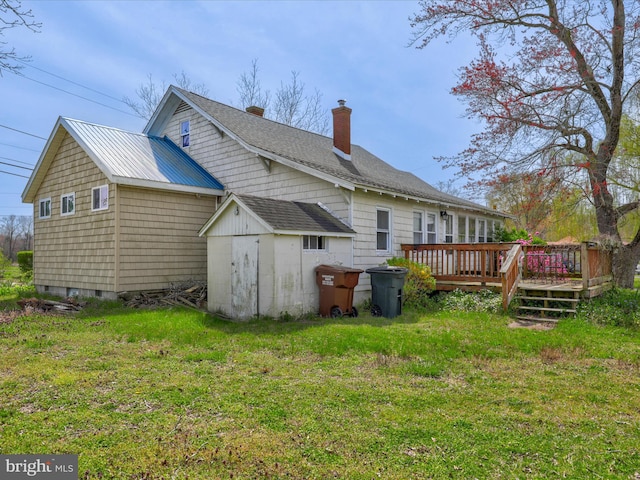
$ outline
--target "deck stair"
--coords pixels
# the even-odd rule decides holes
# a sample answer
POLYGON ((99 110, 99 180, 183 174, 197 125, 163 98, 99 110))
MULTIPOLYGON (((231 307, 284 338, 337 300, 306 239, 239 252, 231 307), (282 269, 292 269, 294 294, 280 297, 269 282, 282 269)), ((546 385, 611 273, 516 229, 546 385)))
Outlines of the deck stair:
POLYGON ((580 289, 576 286, 569 284, 553 284, 549 285, 541 284, 528 284, 523 282, 518 287, 518 294, 517 296, 519 303, 516 317, 520 320, 531 322, 556 323, 561 319, 576 313, 577 306, 580 301, 580 289))

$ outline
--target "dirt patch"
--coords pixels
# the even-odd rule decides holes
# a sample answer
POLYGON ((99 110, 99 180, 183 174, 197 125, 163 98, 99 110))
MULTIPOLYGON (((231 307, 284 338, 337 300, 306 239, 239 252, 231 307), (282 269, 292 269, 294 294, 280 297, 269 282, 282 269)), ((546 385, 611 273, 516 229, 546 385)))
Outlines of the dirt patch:
POLYGON ((553 329, 556 325, 554 323, 546 322, 539 322, 531 321, 517 320, 512 322, 507 326, 510 328, 524 328, 532 330, 539 330, 544 331, 553 329))

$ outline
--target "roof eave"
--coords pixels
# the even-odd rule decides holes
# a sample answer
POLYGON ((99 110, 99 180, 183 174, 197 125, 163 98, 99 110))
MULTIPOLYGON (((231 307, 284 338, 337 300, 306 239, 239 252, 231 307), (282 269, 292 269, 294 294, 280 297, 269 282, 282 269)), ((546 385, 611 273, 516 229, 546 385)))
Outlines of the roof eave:
POLYGON ((221 189, 209 188, 172 183, 168 183, 156 181, 117 176, 113 176, 111 181, 116 184, 136 187, 184 193, 197 194, 209 196, 223 196, 225 192, 221 189))

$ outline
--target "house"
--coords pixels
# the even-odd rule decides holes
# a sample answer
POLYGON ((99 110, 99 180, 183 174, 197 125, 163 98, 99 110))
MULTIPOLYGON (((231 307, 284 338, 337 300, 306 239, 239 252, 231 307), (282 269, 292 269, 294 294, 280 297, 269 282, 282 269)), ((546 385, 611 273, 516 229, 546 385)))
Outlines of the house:
MULTIPOLYGON (((64 118, 58 120, 23 194, 23 202, 34 203, 34 281, 38 290, 61 295, 75 294, 114 297, 121 292, 164 288, 173 282, 205 278, 209 286, 209 309, 240 317, 313 311, 318 299, 310 280, 317 264, 338 263, 364 270, 400 253, 401 243, 438 243, 491 242, 496 226, 502 224, 505 216, 494 210, 442 192, 408 172, 401 172, 350 140, 351 109, 342 102, 333 111, 333 137, 327 137, 264 119, 259 107, 242 111, 171 85, 141 135, 64 118), (236 261, 251 257, 262 275, 244 274, 236 261), (252 293, 256 298, 240 300, 240 291, 252 293), (259 239, 260 248, 254 255, 252 241, 259 239), (277 223, 288 216, 291 223, 277 223), (290 290, 291 300, 282 300, 290 290)), ((358 303, 370 295, 369 275, 362 274, 353 300, 358 303)))

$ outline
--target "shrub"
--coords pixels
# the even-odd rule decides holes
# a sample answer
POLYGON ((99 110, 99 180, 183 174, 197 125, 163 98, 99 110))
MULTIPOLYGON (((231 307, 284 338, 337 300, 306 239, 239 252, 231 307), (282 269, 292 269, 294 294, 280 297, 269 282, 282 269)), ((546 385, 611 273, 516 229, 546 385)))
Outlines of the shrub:
POLYGON ((435 288, 436 284, 435 279, 431 276, 431 271, 429 266, 400 257, 395 257, 387 260, 387 265, 405 268, 408 270, 403 288, 403 303, 408 306, 424 306, 428 303, 430 295, 435 288))
POLYGON ((577 317, 589 322, 600 325, 605 325, 636 328, 640 328, 640 294, 637 290, 623 289, 613 289, 600 296, 593 299, 587 302, 583 302, 578 306, 577 317))
POLYGON ((465 312, 477 312, 502 313, 502 295, 487 289, 476 292, 465 292, 458 289, 451 292, 441 294, 439 298, 440 305, 443 310, 465 312))
POLYGON ((20 269, 23 274, 30 274, 33 270, 33 251, 21 251, 17 253, 17 259, 20 269))

